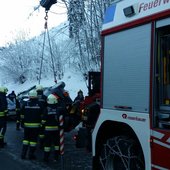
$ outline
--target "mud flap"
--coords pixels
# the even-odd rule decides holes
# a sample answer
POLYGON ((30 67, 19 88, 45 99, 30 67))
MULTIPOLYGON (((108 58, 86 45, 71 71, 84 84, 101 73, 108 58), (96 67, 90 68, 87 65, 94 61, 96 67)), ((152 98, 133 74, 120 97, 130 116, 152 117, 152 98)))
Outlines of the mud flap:
POLYGON ((90 152, 92 151, 92 137, 91 133, 87 128, 83 127, 81 128, 80 128, 76 136, 76 147, 79 148, 86 148, 87 151, 90 152))
POLYGON ((82 127, 83 128, 79 128, 76 138, 76 147, 79 148, 85 148, 87 146, 88 140, 88 134, 87 129, 82 127))

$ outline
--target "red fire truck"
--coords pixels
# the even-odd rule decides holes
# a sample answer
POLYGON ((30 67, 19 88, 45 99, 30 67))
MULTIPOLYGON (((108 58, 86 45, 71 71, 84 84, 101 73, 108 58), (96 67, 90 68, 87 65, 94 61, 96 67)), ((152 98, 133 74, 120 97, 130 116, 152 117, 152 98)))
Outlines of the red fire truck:
POLYGON ((102 57, 101 80, 101 105, 100 114, 93 130, 92 139, 93 169, 98 170, 102 169, 107 170, 170 170, 170 0, 119 0, 107 8, 102 29, 102 57))

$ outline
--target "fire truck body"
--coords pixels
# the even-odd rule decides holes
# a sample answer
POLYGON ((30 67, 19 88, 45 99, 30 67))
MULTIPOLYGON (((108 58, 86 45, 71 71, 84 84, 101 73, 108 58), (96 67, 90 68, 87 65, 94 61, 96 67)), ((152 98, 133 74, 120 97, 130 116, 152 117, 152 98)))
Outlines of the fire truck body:
POLYGON ((77 133, 74 137, 74 138, 76 141, 76 147, 79 148, 85 148, 89 151, 91 151, 91 140, 92 134, 91 136, 92 129, 94 129, 95 124, 97 120, 98 116, 100 112, 100 72, 93 71, 89 71, 87 76, 88 84, 88 96, 85 96, 85 97, 84 101, 81 102, 78 110, 82 111, 81 112, 81 117, 82 127, 79 128, 77 133))
POLYGON ((170 0, 155 0, 151 1, 145 0, 124 0, 112 4, 106 11, 105 17, 102 30, 102 57, 101 80, 101 111, 92 134, 93 169, 104 169, 108 170, 113 169, 147 169, 145 170, 153 169, 157 170, 159 169, 166 170, 170 169, 170 163, 168 160, 170 157, 170 0))

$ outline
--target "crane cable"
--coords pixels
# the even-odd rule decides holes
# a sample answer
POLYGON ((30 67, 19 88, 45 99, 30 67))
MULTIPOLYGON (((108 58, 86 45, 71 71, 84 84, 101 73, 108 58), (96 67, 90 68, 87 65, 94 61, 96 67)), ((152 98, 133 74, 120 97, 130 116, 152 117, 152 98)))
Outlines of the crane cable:
POLYGON ((40 66, 39 79, 39 84, 40 84, 42 72, 43 61, 44 57, 44 50, 45 46, 46 34, 47 34, 49 44, 50 52, 51 59, 53 72, 54 80, 54 82, 57 82, 56 77, 55 68, 53 56, 51 44, 50 39, 48 27, 47 20, 48 22, 48 10, 45 11, 46 14, 44 18, 45 19, 45 23, 44 28, 45 28, 43 42, 43 46, 41 60, 40 66))
MULTIPOLYGON (((40 66, 39 79, 39 83, 40 85, 42 71, 43 62, 44 56, 45 40, 46 40, 46 29, 44 32, 43 44, 42 53, 40 66)), ((45 24, 46 26, 46 23, 45 24)), ((44 25, 44 27, 45 27, 45 26, 44 25)))

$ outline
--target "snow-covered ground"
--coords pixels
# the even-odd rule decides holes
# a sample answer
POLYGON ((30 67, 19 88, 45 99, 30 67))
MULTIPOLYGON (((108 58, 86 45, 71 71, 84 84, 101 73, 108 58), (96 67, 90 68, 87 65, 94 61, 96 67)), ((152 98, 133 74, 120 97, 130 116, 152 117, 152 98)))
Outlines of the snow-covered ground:
MULTIPOLYGON (((85 81, 81 76, 81 75, 73 73, 69 71, 70 72, 65 73, 64 78, 62 80, 58 80, 58 82, 59 82, 63 81, 66 84, 65 89, 66 90, 69 92, 71 99, 72 97, 73 101, 77 94, 77 91, 82 90, 84 94, 84 96, 86 96, 88 92, 87 87, 85 81)), ((38 84, 38 80, 37 82, 33 81, 28 81, 23 84, 16 84, 12 83, 4 84, 1 83, 1 85, 7 87, 8 89, 8 94, 11 93, 12 90, 14 90, 16 94, 25 90, 26 90, 31 87, 38 84)), ((42 79, 40 83, 43 87, 47 87, 52 86, 55 84, 53 78, 49 78, 51 79, 42 79)))

